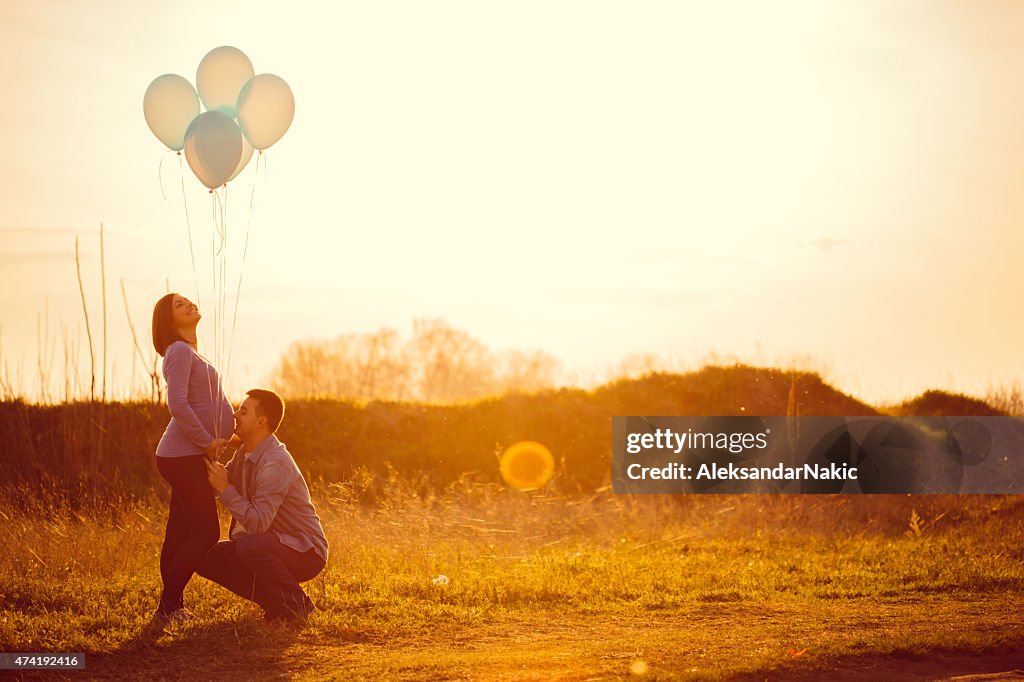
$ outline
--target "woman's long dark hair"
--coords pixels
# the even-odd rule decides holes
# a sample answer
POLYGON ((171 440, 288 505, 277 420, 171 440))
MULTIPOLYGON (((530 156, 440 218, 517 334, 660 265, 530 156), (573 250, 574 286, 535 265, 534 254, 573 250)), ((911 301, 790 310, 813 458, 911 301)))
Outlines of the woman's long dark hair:
POLYGON ((167 347, 177 340, 184 340, 174 323, 173 314, 173 304, 176 293, 168 293, 157 301, 153 311, 152 328, 152 337, 155 350, 162 358, 165 354, 167 347))

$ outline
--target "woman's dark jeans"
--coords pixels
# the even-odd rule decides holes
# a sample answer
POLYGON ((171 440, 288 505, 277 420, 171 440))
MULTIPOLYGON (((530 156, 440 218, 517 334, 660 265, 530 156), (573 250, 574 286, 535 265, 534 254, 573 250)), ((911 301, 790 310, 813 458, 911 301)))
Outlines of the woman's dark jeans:
POLYGON ((214 491, 208 481, 204 455, 181 457, 157 457, 157 467, 163 478, 170 484, 172 489, 169 514, 160 559, 160 566, 163 588, 159 609, 163 613, 169 613, 183 606, 183 592, 186 585, 209 550, 218 542, 220 530, 214 491))

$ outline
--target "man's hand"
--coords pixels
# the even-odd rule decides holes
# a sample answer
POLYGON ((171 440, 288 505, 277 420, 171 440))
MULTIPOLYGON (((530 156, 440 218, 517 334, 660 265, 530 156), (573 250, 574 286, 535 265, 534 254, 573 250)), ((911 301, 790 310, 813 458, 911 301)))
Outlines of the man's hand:
POLYGON ((216 461, 222 451, 229 443, 228 439, 220 438, 215 438, 207 448, 205 456, 211 461, 216 461))
POLYGON ((206 461, 208 480, 210 484, 218 494, 222 493, 229 484, 228 473, 226 467, 218 462, 214 461, 206 461))

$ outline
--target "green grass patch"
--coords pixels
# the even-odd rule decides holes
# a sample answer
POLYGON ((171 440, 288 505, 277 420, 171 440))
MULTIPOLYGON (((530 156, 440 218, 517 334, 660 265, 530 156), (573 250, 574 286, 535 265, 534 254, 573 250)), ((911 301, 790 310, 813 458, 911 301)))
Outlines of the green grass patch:
POLYGON ((640 672, 655 679, 715 679, 771 673, 808 674, 845 666, 853 675, 860 665, 921 667, 923 661, 958 661, 970 671, 995 665, 1022 647, 1024 627, 1009 617, 1024 605, 1022 506, 1010 497, 788 497, 740 496, 556 498, 483 489, 438 495, 397 487, 384 503, 368 509, 323 491, 317 496, 332 550, 327 570, 305 586, 320 609, 303 631, 285 631, 263 625, 258 608, 197 577, 185 593, 196 622, 141 649, 132 643, 156 606, 160 583, 157 563, 165 514, 158 501, 129 503, 94 517, 37 502, 0 506, 5 551, 0 556, 0 648, 7 651, 88 651, 88 677, 181 677, 196 669, 227 678, 247 669, 295 677, 442 679, 451 678, 582 679, 640 672))

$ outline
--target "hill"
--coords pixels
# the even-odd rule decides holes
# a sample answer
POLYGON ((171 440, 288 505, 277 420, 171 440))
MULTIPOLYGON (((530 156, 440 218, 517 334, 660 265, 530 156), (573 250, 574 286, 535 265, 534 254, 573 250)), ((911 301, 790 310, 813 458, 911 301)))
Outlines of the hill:
POLYGON ((981 400, 960 394, 955 394, 937 390, 929 390, 914 398, 889 409, 889 413, 895 416, 1007 416, 1007 413, 993 407, 981 400))
MULTIPOLYGON (((589 391, 566 388, 530 394, 514 393, 461 404, 437 404, 298 399, 289 401, 287 415, 279 434, 315 486, 356 479, 372 489, 374 481, 397 476, 430 490, 452 485, 469 475, 480 482, 500 483, 496 456, 518 440, 539 440, 549 447, 559 462, 556 489, 569 494, 592 491, 609 483, 611 450, 611 417, 618 415, 769 416, 796 414, 807 416, 871 416, 882 412, 831 387, 816 374, 738 365, 710 366, 685 374, 654 373, 639 379, 622 379, 589 391)), ((0 468, 0 486, 23 486, 32 491, 51 489, 73 500, 144 495, 163 488, 155 468, 154 448, 168 420, 167 406, 148 403, 76 403, 47 406, 15 402, 0 402, 0 451, 8 455, 0 468)), ((886 412, 899 415, 1000 414, 997 410, 975 399, 931 391, 886 412)))

